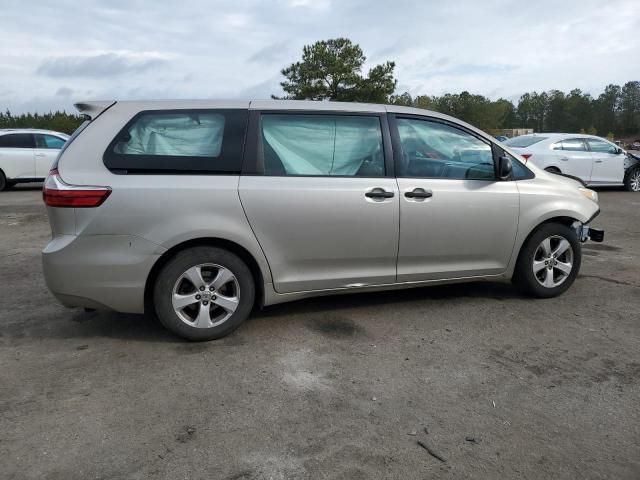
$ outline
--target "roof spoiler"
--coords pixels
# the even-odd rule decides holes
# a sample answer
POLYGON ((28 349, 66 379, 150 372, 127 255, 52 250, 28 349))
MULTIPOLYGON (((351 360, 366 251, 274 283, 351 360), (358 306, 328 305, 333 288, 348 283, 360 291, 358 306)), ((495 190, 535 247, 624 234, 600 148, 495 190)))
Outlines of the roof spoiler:
POLYGON ((78 111, 82 115, 91 120, 95 119, 103 112, 112 106, 117 102, 113 100, 107 100, 105 101, 90 101, 75 103, 74 106, 78 111))

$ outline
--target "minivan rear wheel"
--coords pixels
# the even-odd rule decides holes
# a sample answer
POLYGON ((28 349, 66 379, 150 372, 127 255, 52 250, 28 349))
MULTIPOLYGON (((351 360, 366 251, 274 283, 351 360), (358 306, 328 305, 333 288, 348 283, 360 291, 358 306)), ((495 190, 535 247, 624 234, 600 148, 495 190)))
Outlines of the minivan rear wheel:
POLYGON ((244 262, 234 254, 221 248, 204 246, 191 248, 178 253, 165 264, 158 274, 154 288, 154 304, 159 319, 166 328, 183 338, 194 341, 212 340, 226 336, 238 327, 249 315, 254 304, 255 286, 251 272, 244 262))
POLYGON ((556 223, 548 223, 539 227, 529 238, 522 247, 517 263, 513 279, 515 284, 525 292, 535 297, 546 298, 557 296, 563 293, 571 286, 578 274, 581 263, 581 245, 574 230, 562 224, 556 223))

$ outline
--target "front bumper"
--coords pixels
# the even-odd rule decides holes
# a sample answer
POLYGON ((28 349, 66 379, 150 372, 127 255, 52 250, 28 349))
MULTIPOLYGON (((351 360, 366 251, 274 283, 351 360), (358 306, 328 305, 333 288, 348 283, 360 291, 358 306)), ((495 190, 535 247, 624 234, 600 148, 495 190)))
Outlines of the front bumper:
POLYGON ((589 240, 600 243, 604 241, 604 230, 602 229, 591 227, 588 225, 581 225, 578 233, 580 238, 581 242, 585 242, 589 240))
POLYGON ((42 251, 43 269, 46 283, 51 292, 66 306, 97 308, 105 308, 127 313, 144 313, 144 293, 147 279, 152 267, 165 249, 139 237, 128 235, 56 235, 42 251))

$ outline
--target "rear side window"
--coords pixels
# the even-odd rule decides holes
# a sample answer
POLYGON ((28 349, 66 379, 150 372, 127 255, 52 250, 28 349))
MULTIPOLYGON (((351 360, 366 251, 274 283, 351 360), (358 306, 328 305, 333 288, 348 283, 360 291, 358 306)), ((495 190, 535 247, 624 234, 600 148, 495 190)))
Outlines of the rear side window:
POLYGON ((65 143, 64 139, 52 135, 42 134, 35 134, 36 148, 47 149, 61 149, 65 143))
POLYGON ((520 148, 525 148, 540 142, 547 139, 549 137, 537 136, 518 136, 520 137, 515 137, 504 142, 504 144, 511 147, 520 148))
POLYGON ((585 151, 587 150, 583 140, 581 139, 567 139, 556 143, 553 147, 554 150, 575 151, 585 151))
POLYGON ((29 133, 17 133, 11 134, 0 135, 0 148, 35 148, 35 145, 33 135, 29 133))
POLYGON ((139 113, 127 124, 111 143, 104 156, 104 164, 115 173, 141 173, 188 172, 230 174, 239 174, 241 169, 243 147, 248 113, 247 110, 172 110, 170 111, 147 111, 139 113))
POLYGON ((355 176, 378 177, 385 175, 381 126, 379 117, 373 116, 287 114, 263 114, 261 120, 262 153, 265 175, 340 176, 355 176))

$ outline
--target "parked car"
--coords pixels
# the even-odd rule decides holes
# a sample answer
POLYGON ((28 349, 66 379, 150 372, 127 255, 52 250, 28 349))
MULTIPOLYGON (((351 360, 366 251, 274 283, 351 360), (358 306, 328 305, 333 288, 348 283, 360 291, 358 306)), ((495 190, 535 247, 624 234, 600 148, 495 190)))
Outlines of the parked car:
POLYGON ((18 183, 41 181, 45 179, 57 155, 69 136, 63 133, 46 130, 24 129, 0 129, 0 192, 18 183))
POLYGON ((532 296, 553 297, 567 290, 577 276, 581 262, 581 240, 602 240, 603 232, 588 225, 599 212, 597 193, 574 181, 522 163, 515 153, 478 129, 446 115, 407 107, 329 102, 281 101, 133 101, 125 102, 86 102, 76 106, 89 120, 67 141, 42 190, 54 236, 43 251, 44 274, 48 287, 64 305, 139 313, 154 310, 162 323, 173 332, 193 341, 224 337, 246 319, 253 308, 319 295, 412 287, 451 282, 511 279, 532 296))
POLYGON ((609 141, 593 135, 548 133, 541 133, 516 137, 504 143, 519 153, 526 161, 550 172, 566 174, 579 178, 586 184, 592 186, 617 186, 624 185, 628 191, 640 192, 640 161, 609 141))

